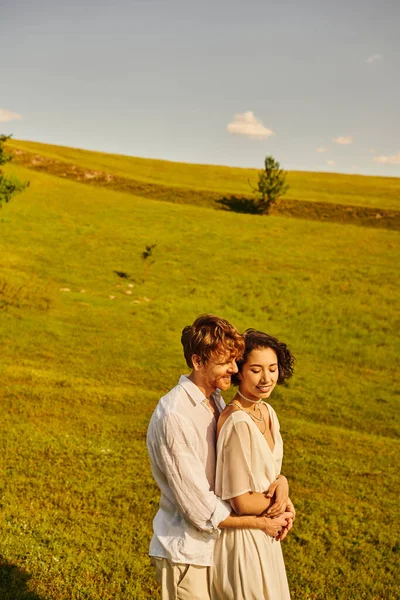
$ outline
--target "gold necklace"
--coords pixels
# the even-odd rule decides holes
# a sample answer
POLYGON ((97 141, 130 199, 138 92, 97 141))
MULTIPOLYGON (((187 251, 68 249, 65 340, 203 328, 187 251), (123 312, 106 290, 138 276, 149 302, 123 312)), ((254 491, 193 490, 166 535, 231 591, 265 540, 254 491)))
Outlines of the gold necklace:
POLYGON ((257 406, 260 412, 260 418, 259 418, 247 411, 245 411, 241 405, 235 401, 232 401, 231 404, 235 406, 250 416, 250 418, 254 421, 258 428, 257 422, 258 423, 264 423, 264 431, 263 431, 259 428, 260 432, 264 435, 266 431, 266 423, 261 407, 257 406))

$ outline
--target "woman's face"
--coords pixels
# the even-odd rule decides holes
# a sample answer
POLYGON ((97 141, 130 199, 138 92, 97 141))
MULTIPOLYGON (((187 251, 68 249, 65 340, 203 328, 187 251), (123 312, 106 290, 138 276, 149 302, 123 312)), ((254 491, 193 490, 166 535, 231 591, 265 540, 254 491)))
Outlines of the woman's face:
POLYGON ((256 348, 248 356, 246 361, 243 366, 240 374, 241 378, 239 388, 243 395, 251 399, 263 398, 264 399, 269 398, 277 382, 279 376, 278 361, 275 351, 270 348, 256 348))

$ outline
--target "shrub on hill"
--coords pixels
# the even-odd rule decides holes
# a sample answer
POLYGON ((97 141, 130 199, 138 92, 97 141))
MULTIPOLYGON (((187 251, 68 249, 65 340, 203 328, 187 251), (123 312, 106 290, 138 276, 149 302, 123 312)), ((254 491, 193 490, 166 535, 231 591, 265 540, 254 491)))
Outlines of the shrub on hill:
MULTIPOLYGON (((29 184, 29 182, 22 182, 15 177, 6 177, 0 169, 0 208, 3 203, 8 203, 13 195, 17 193, 22 192, 29 184)), ((11 136, 9 135, 0 134, 0 165, 4 164, 12 160, 12 156, 6 153, 3 146, 4 142, 10 139, 11 136)))
POLYGON ((257 187, 255 190, 255 199, 254 201, 255 207, 260 214, 268 214, 272 205, 275 203, 278 198, 282 196, 288 191, 289 187, 286 182, 286 172, 280 168, 279 162, 275 160, 273 156, 266 156, 264 163, 264 170, 259 173, 257 187))

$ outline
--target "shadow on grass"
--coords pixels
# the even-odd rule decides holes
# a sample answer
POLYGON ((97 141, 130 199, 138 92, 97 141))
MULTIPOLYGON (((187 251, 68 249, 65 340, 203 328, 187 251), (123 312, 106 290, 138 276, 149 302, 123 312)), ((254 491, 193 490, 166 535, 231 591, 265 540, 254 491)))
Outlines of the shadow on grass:
POLYGON ((239 213, 254 214, 260 214, 252 199, 244 197, 231 196, 229 197, 225 197, 215 202, 220 205, 223 210, 239 213))
POLYGON ((43 598, 28 589, 28 583, 31 576, 18 566, 9 562, 0 556, 0 596, 1 600, 44 600, 43 598))

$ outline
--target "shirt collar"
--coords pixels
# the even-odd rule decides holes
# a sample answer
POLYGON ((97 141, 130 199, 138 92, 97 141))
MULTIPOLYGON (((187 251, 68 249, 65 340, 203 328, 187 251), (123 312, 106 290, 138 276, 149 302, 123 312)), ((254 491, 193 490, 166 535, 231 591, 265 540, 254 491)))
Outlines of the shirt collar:
MULTIPOLYGON (((185 390, 196 405, 206 400, 206 398, 197 385, 190 380, 187 375, 182 375, 179 380, 179 383, 185 390)), ((213 394, 214 399, 221 411, 225 407, 225 403, 222 398, 221 393, 218 388, 213 394)))

